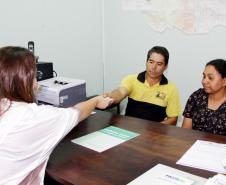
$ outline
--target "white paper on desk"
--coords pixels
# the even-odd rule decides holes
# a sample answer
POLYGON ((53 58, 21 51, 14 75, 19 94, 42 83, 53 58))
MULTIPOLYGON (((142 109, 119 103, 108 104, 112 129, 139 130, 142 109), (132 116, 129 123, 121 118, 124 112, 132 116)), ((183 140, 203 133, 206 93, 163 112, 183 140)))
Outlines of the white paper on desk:
POLYGON ((219 143, 197 140, 192 146, 177 162, 177 164, 179 164, 183 165, 197 168, 211 171, 219 173, 225 173, 226 171, 223 166, 221 160, 225 158, 226 156, 226 144, 219 144, 219 143))
POLYGON ((178 170, 174 168, 170 167, 160 164, 157 165, 140 176, 128 184, 126 185, 204 185, 207 180, 207 179, 197 176, 178 170))
POLYGON ((86 135, 76 139, 72 140, 72 142, 83 146, 96 151, 101 152, 102 152, 117 145, 129 140, 140 135, 140 134, 123 129, 117 127, 111 126, 105 128, 92 133, 86 135))
POLYGON ((216 175, 211 178, 209 178, 205 185, 226 185, 226 176, 225 176, 221 174, 218 174, 216 175))

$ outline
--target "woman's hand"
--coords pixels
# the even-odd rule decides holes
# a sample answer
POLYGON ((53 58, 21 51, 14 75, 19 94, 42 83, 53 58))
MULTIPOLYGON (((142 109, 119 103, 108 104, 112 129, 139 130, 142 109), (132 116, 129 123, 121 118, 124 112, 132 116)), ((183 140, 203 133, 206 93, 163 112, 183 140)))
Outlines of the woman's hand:
POLYGON ((100 109, 104 109, 111 105, 113 103, 113 99, 105 96, 104 95, 101 95, 96 97, 97 98, 97 102, 96 107, 100 109))

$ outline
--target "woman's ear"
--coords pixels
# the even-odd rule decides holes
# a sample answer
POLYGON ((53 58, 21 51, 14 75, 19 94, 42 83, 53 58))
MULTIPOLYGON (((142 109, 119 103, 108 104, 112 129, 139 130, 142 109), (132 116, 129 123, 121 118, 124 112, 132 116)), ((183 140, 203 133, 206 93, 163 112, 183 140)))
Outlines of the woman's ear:
POLYGON ((223 83, 226 88, 226 77, 224 77, 223 82, 223 83))

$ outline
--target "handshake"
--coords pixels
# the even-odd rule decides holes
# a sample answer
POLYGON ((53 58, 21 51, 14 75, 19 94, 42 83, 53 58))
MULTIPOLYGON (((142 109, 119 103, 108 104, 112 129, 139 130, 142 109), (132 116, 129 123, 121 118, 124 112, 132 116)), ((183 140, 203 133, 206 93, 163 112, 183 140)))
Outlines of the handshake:
POLYGON ((127 97, 129 93, 127 89, 124 87, 120 87, 108 93, 104 93, 101 97, 103 98, 102 102, 104 103, 105 102, 107 104, 105 108, 103 106, 102 108, 98 107, 96 108, 104 109, 112 105, 112 104, 116 104, 120 103, 123 99, 127 97))
POLYGON ((114 103, 114 99, 109 97, 107 94, 102 94, 104 95, 100 95, 95 98, 97 98, 96 107, 96 108, 103 109, 104 109, 110 106, 114 103))

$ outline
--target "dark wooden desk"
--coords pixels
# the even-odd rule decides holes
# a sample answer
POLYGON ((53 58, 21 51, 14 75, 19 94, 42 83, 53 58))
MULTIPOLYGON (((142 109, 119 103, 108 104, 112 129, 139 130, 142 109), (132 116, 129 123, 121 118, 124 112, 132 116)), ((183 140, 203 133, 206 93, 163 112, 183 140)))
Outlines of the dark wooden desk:
POLYGON ((69 133, 63 141, 59 144, 50 157, 47 168, 47 174, 52 178, 63 184, 90 185, 125 185, 159 163, 167 165, 187 172, 207 178, 216 174, 203 170, 177 165, 176 162, 189 148, 197 139, 226 143, 226 137, 209 134, 202 132, 184 129, 173 126, 168 126, 158 123, 125 116, 115 115, 102 111, 98 111, 96 114, 92 115, 86 120, 81 123, 69 133), (101 129, 110 125, 112 125, 142 134, 135 138, 101 153, 99 153, 73 143, 70 141, 73 139, 101 129))

